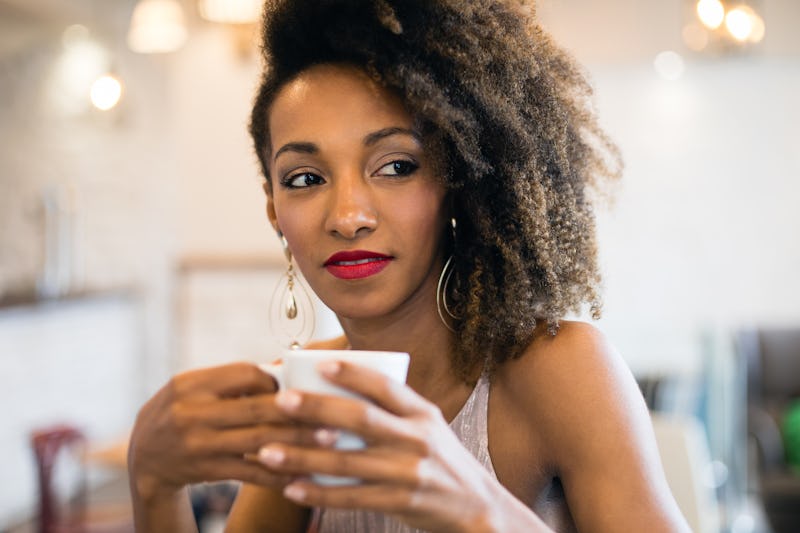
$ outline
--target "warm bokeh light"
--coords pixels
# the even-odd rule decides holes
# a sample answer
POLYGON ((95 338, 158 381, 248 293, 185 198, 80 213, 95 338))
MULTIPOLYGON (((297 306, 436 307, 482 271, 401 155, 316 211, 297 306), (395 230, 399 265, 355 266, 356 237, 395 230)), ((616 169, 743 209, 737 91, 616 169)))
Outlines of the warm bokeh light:
POLYGON ((128 36, 128 44, 131 50, 140 53, 167 53, 172 52, 182 47, 188 37, 188 33, 181 4, 176 0, 140 0, 134 9, 131 20, 128 36))
POLYGON ((754 30, 754 22, 755 14, 751 9, 746 6, 740 6, 729 11, 725 17, 725 24, 728 31, 735 39, 742 42, 749 40, 754 30))
POLYGON ((104 73, 108 72, 111 60, 109 51, 88 37, 88 32, 72 26, 62 36, 64 47, 54 64, 48 80, 45 99, 52 110, 64 116, 78 116, 89 108, 90 103, 87 95, 93 82, 104 73))
POLYGON ((674 81, 680 78, 683 74, 685 68, 683 58, 677 53, 673 51, 665 51, 658 54, 654 61, 654 67, 658 74, 664 79, 670 81, 674 81))
POLYGON ((204 19, 215 22, 235 24, 250 23, 256 23, 260 19, 263 2, 260 0, 199 0, 198 5, 198 9, 200 14, 204 19))
POLYGON ((758 43, 764 39, 766 30, 764 21, 759 15, 753 12, 752 16, 753 28, 749 37, 748 40, 753 43, 758 43))
POLYGON ((718 0, 698 0, 696 7, 697 14, 701 22, 707 27, 711 29, 716 29, 722 24, 725 18, 725 9, 722 3, 718 0))
POLYGON ((708 46, 709 40, 708 30, 707 30, 702 26, 696 23, 692 23, 685 26, 682 32, 682 37, 684 42, 688 48, 696 52, 702 51, 708 46))
POLYGON ((106 75, 99 78, 92 84, 90 92, 90 98, 93 105, 97 108, 104 111, 109 110, 117 105, 120 100, 122 93, 122 84, 118 79, 110 75, 106 75))

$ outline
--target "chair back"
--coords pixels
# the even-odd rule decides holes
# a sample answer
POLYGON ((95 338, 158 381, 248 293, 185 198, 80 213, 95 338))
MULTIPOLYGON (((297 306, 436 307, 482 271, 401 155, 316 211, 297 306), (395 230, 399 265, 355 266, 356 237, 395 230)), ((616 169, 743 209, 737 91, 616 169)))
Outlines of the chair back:
POLYGON ((39 489, 39 518, 38 529, 39 533, 59 533, 67 531, 81 531, 85 513, 87 492, 85 472, 82 467, 86 450, 86 440, 81 431, 74 427, 65 424, 34 431, 31 437, 31 443, 34 453, 38 473, 39 489), (72 460, 73 464, 81 466, 73 471, 75 477, 66 489, 57 486, 56 477, 58 464, 63 464, 65 456, 72 460))

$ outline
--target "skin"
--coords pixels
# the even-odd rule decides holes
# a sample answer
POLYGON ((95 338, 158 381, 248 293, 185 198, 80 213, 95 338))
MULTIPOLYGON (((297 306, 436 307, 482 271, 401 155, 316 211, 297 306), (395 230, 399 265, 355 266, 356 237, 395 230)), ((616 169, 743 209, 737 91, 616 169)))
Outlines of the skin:
POLYGON ((343 399, 289 391, 274 392, 273 382, 250 364, 231 365, 177 376, 144 407, 132 435, 130 466, 138 530, 192 531, 183 485, 203 479, 241 479, 245 482, 229 518, 227 531, 305 531, 310 509, 317 506, 372 509, 388 513, 415 527, 436 531, 688 531, 665 482, 645 404, 627 367, 594 327, 565 321, 555 337, 539 330, 521 357, 498 368, 491 382, 488 419, 489 447, 497 481, 463 447, 448 427, 473 388, 456 377, 449 360, 454 340, 436 312, 436 283, 442 265, 441 248, 449 217, 447 194, 436 178, 436 166, 413 131, 413 121, 399 99, 350 66, 320 65, 307 70, 282 88, 268 113, 272 158, 267 213, 274 228, 283 233, 310 286, 338 316, 346 336, 311 347, 398 350, 412 354, 407 385, 397 385, 368 370, 337 362, 319 369, 328 379, 371 400, 343 399), (376 251, 394 258, 380 274, 357 280, 338 280, 324 268, 325 260, 337 251, 358 249, 376 251), (369 445, 364 451, 342 452, 331 449, 331 433, 315 428, 340 428, 361 434, 369 445), (366 482, 357 486, 319 487, 307 480, 309 472, 358 477, 366 482))

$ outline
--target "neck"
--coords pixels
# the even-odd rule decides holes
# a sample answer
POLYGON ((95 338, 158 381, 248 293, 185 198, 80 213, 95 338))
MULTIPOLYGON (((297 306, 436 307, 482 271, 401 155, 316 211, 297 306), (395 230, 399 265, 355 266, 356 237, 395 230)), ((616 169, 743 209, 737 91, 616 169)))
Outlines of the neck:
POLYGON ((366 319, 351 319, 340 317, 340 322, 352 349, 361 350, 384 350, 409 352, 411 359, 407 383, 414 390, 431 401, 440 405, 447 403, 446 398, 465 384, 453 369, 451 355, 454 345, 453 333, 441 322, 434 303, 424 307, 423 312, 418 309, 406 310, 402 316, 390 316, 366 319))

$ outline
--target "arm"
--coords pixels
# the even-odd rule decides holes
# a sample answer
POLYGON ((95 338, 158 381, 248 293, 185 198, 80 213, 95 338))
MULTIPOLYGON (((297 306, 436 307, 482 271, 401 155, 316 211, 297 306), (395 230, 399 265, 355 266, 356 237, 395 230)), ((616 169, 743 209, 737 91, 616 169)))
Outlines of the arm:
POLYGON ((234 479, 264 486, 281 486, 289 481, 287 477, 275 474, 251 458, 261 446, 269 442, 312 443, 310 430, 287 424, 287 418, 274 406, 274 381, 253 365, 240 363, 188 372, 175 377, 144 405, 138 416, 131 437, 128 462, 136 531, 160 531, 193 532, 196 528, 186 486, 196 482, 234 479))
POLYGON ((227 520, 225 533, 241 533, 263 531, 282 533, 303 532, 307 529, 311 513, 308 508, 299 506, 291 502, 284 497, 280 489, 269 488, 246 484, 241 487, 227 520))

